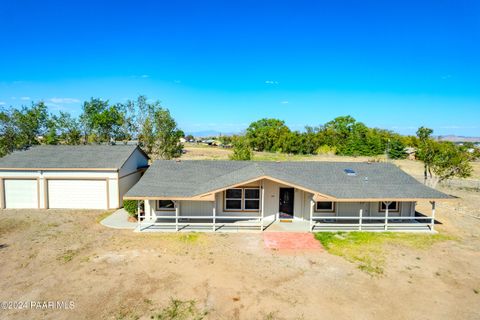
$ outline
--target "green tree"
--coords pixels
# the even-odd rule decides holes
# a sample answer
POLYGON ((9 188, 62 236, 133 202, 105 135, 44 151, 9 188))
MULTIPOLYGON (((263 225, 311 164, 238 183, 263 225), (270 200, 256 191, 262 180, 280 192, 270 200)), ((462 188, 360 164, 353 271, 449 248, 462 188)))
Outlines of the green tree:
POLYGON ((284 121, 276 119, 271 119, 265 118, 254 122, 250 124, 246 131, 246 137, 250 143, 251 147, 256 150, 261 151, 269 151, 273 152, 278 151, 282 151, 282 136, 290 134, 290 129, 285 125, 284 121))
POLYGON ((81 130, 79 121, 71 116, 69 113, 61 111, 58 116, 54 116, 57 126, 59 133, 59 139, 61 143, 71 145, 77 145, 81 143, 81 130))
POLYGON ((18 134, 17 129, 14 122, 11 109, 0 109, 0 158, 14 151, 17 147, 18 134))
POLYGON ((416 156, 424 163, 424 183, 426 183, 429 176, 432 177, 433 175, 431 169, 434 160, 435 152, 435 143, 431 137, 433 130, 422 126, 418 129, 416 133, 418 138, 418 143, 416 156))
POLYGON ((251 160, 253 156, 253 153, 251 148, 246 138, 242 136, 237 136, 232 138, 233 144, 233 153, 230 157, 231 160, 251 160))
POLYGON ((469 177, 473 170, 470 161, 470 155, 457 146, 450 142, 436 143, 435 153, 433 158, 432 169, 436 177, 432 184, 433 187, 438 183, 454 177, 463 178, 469 177))
POLYGON ((183 144, 180 143, 180 138, 184 136, 184 132, 178 129, 176 122, 172 117, 168 109, 158 108, 154 114, 154 143, 153 153, 155 158, 168 159, 179 157, 181 156, 183 148, 183 144))
POLYGON ((123 137, 122 130, 124 123, 124 112, 123 105, 120 104, 109 106, 109 102, 101 99, 95 99, 93 98, 89 101, 84 102, 82 115, 80 117, 84 130, 85 137, 87 142, 91 140, 96 143, 105 142, 109 142, 113 140, 121 139, 123 137))
POLYGON ((407 155, 405 151, 405 145, 400 138, 401 137, 394 137, 389 141, 387 150, 389 158, 394 159, 405 159, 407 155))
POLYGON ((47 106, 42 102, 34 104, 29 108, 24 106, 20 109, 13 109, 12 116, 12 120, 17 128, 16 148, 22 148, 34 145, 39 144, 39 139, 45 134, 48 117, 47 106))
POLYGON ((43 141, 43 143, 50 145, 55 145, 59 143, 59 139, 58 132, 59 128, 56 116, 51 116, 46 122, 46 130, 45 135, 43 141))

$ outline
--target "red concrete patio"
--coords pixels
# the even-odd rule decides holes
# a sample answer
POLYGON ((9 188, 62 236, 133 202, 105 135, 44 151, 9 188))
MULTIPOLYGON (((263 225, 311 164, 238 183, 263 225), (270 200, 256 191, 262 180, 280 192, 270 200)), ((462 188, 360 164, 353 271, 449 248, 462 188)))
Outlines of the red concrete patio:
POLYGON ((319 241, 314 238, 313 234, 309 233, 278 232, 274 232, 270 233, 263 233, 264 244, 266 248, 270 249, 279 250, 303 250, 307 249, 312 250, 322 250, 322 247, 319 241))

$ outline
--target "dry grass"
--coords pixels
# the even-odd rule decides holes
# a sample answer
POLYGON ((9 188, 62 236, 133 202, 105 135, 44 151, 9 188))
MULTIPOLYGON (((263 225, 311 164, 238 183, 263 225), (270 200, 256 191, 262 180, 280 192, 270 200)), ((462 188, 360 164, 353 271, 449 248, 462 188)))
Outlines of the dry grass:
POLYGON ((348 261, 356 263, 359 269, 373 275, 379 275, 383 274, 385 265, 385 260, 391 245, 402 246, 424 250, 431 247, 434 244, 441 241, 453 240, 454 237, 443 234, 427 234, 405 233, 397 233, 387 232, 383 233, 363 232, 323 232, 315 234, 316 239, 320 241, 325 248, 329 253, 343 257, 348 261))

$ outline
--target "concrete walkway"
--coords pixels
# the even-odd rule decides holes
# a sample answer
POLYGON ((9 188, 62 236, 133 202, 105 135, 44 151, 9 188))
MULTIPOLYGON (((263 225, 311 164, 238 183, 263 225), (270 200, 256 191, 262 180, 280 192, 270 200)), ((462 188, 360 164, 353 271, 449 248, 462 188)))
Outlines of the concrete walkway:
POLYGON ((129 229, 133 230, 137 227, 137 223, 135 222, 129 222, 128 219, 128 213, 122 208, 116 211, 104 219, 100 222, 102 225, 110 228, 119 229, 129 229))
POLYGON ((277 220, 270 224, 269 224, 265 230, 265 232, 305 232, 305 233, 309 232, 309 221, 297 220, 293 220, 290 222, 282 222, 279 220, 277 220))
POLYGON ((321 251, 322 247, 319 241, 315 239, 313 234, 309 233, 287 232, 276 232, 272 233, 263 233, 263 237, 264 243, 265 248, 276 250, 314 250, 321 251))

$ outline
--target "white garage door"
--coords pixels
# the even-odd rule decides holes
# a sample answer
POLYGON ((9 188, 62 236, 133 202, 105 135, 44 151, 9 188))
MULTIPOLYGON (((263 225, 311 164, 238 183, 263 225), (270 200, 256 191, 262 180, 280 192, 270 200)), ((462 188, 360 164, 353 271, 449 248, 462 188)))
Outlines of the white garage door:
POLYGON ((48 180, 48 208, 68 208, 91 209, 107 209, 107 199, 106 180, 48 180))
POLYGON ((38 185, 37 180, 19 180, 8 179, 4 180, 5 200, 5 208, 38 208, 38 185))

